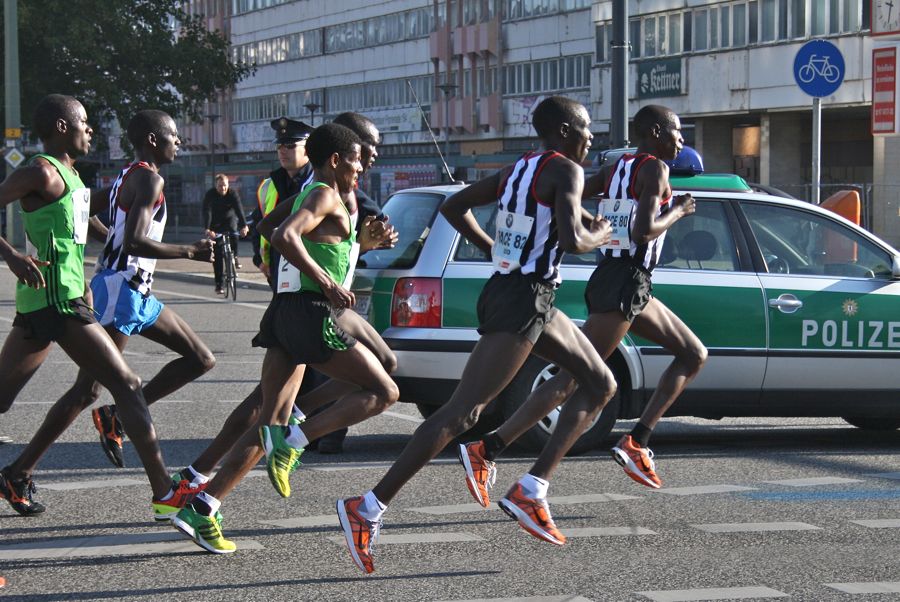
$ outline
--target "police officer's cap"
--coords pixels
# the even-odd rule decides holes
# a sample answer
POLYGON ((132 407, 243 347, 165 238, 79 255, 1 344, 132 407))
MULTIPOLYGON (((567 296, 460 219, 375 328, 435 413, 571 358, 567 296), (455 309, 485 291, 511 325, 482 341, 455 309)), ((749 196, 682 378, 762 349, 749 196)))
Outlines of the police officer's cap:
POLYGON ((293 120, 285 117, 282 117, 271 121, 270 125, 276 134, 275 143, 291 142, 308 139, 314 128, 310 126, 302 121, 293 120))

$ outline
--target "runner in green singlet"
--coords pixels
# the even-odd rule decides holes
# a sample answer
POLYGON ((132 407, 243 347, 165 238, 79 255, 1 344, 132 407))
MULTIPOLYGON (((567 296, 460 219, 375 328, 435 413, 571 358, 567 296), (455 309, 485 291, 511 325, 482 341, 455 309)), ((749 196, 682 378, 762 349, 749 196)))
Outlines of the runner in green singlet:
POLYGON ((293 202, 293 212, 280 226, 271 213, 257 227, 283 256, 277 268, 276 294, 261 321, 259 333, 252 344, 266 348, 261 377, 263 403, 257 426, 244 434, 225 459, 221 469, 202 492, 176 516, 172 523, 206 550, 215 553, 232 553, 236 546, 222 535, 221 518, 217 511, 222 500, 266 452, 270 479, 285 498, 291 493, 287 478, 297 461, 306 441, 383 412, 396 401, 400 392, 377 358, 365 345, 356 345, 356 340, 342 326, 354 302, 354 294, 348 290, 355 258, 350 254, 380 245, 383 241, 370 239, 367 228, 362 229, 360 244, 356 245, 349 213, 340 196, 352 190, 361 171, 359 137, 344 126, 331 123, 316 128, 306 145, 315 173, 315 181, 293 202), (307 363, 330 377, 357 384, 358 390, 343 397, 333 406, 298 426, 285 427, 307 363))
MULTIPOLYGON (((90 304, 85 298, 83 263, 88 224, 92 209, 91 195, 73 168, 76 159, 89 153, 92 132, 84 107, 73 97, 53 94, 42 99, 35 109, 34 126, 44 145, 45 153, 35 156, 26 166, 15 171, 0 185, 0 208, 20 199, 27 239, 26 255, 21 254, 6 241, 0 238, 0 255, 19 281, 16 290, 16 317, 0 353, 0 413, 5 413, 48 355, 52 342, 56 341, 75 363, 109 390, 144 466, 153 491, 153 510, 156 518, 165 519, 175 514, 185 503, 189 493, 187 482, 174 486, 165 469, 155 432, 141 389, 141 380, 130 368, 108 334, 97 322, 90 304)), ((13 479, 4 468, 0 473, 0 495, 21 515, 41 513, 45 509, 31 498, 34 488, 30 478, 13 479)), ((103 194, 96 196, 94 208, 99 211, 106 203, 103 194)))

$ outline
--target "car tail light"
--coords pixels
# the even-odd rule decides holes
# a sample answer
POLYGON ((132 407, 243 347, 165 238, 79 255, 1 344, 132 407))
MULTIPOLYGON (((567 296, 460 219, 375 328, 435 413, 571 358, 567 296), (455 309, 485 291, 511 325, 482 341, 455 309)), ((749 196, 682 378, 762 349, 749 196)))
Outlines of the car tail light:
POLYGON ((418 327, 439 328, 441 324, 442 302, 442 287, 440 278, 401 278, 396 282, 393 293, 391 311, 391 325, 402 327, 418 327))

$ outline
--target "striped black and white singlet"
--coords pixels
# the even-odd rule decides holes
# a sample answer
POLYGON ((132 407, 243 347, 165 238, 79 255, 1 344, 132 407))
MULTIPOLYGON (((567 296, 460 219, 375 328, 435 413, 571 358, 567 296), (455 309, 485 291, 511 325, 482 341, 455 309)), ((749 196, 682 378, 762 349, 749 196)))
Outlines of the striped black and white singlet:
MULTIPOLYGON (((145 162, 137 162, 126 166, 116 179, 110 192, 108 216, 109 220, 109 228, 105 246, 97 261, 96 272, 108 269, 119 271, 132 288, 145 295, 149 294, 153 278, 153 273, 157 260, 153 258, 137 257, 124 253, 123 247, 128 210, 121 206, 118 201, 120 188, 128 176, 136 169, 150 169, 145 162)), ((162 239, 167 217, 165 195, 161 193, 154 205, 152 217, 145 236, 159 243, 162 239)))
MULTIPOLYGON (((638 203, 634 188, 638 170, 648 161, 657 159, 653 156, 645 153, 639 154, 625 154, 618 160, 607 184, 605 196, 612 200, 630 200, 634 203, 629 224, 633 225, 638 203)), ((658 262, 666 234, 665 231, 647 244, 638 245, 631 241, 628 249, 616 249, 606 248, 602 251, 606 257, 617 258, 630 258, 651 272, 658 262)), ((669 210, 671 197, 661 200, 657 216, 663 215, 669 210)))
MULTIPOLYGON (((536 192, 536 185, 542 170, 549 161, 560 154, 554 151, 547 151, 542 153, 526 153, 514 165, 512 170, 499 189, 498 212, 506 212, 532 218, 531 228, 522 246, 519 261, 521 274, 535 274, 543 280, 557 284, 562 281, 558 267, 563 256, 558 247, 558 236, 556 216, 552 200, 540 199, 536 192)), ((495 256, 495 272, 506 273, 498 264, 495 256)), ((502 226, 498 217, 498 237, 502 226)))

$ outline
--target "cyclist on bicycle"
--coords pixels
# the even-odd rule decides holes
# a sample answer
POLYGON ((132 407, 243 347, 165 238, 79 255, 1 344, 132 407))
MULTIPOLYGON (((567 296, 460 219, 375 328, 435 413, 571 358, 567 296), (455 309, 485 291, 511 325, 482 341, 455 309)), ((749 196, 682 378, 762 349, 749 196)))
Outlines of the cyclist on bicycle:
MULTIPOLYGON (((203 200, 203 207, 206 236, 213 240, 219 233, 228 236, 235 260, 235 267, 239 269, 242 267, 238 259, 238 232, 242 238, 247 236, 249 228, 245 219, 239 196, 235 190, 230 188, 228 178, 225 174, 220 173, 215 176, 215 186, 208 190, 203 200)), ((223 252, 216 252, 214 260, 214 269, 216 293, 223 294, 223 252)))

